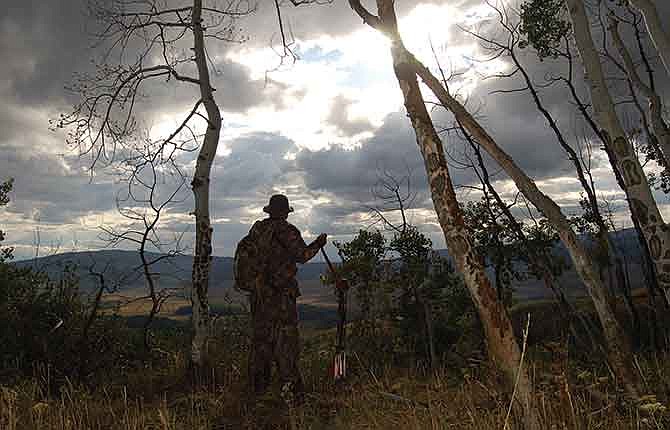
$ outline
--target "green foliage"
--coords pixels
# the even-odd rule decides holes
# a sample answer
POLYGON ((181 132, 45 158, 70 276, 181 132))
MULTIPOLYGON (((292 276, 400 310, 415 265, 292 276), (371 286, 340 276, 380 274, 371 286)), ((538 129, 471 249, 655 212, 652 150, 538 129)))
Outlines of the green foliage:
POLYGON ((422 263, 426 261, 431 250, 432 242, 415 227, 413 226, 407 226, 405 230, 399 233, 395 234, 393 239, 390 244, 390 249, 398 253, 401 259, 406 263, 422 263))
POLYGON ((571 29, 571 25, 565 17, 565 4, 563 0, 530 0, 521 4, 521 21, 520 32, 527 39, 522 41, 518 44, 522 49, 530 45, 537 51, 538 57, 542 60, 548 57, 557 58, 559 54, 557 48, 561 42, 569 33, 571 29))
POLYGON ((533 256, 546 256, 542 263, 545 264, 555 277, 559 276, 570 267, 569 263, 562 257, 554 254, 554 249, 560 238, 556 230, 547 219, 542 218, 531 223, 522 225, 526 240, 524 251, 523 258, 528 267, 529 272, 538 279, 541 279, 543 270, 538 265, 538 260, 533 256))
POLYGON ((0 342, 3 346, 0 359, 4 363, 10 363, 22 370, 29 371, 32 363, 45 363, 60 368, 65 361, 72 358, 63 355, 71 352, 64 343, 73 327, 79 326, 82 313, 82 306, 78 297, 77 281, 71 271, 66 271, 60 281, 52 282, 43 274, 28 268, 19 269, 7 264, 0 264, 0 342))
POLYGON ((526 273, 518 263, 522 260, 525 253, 523 247, 514 231, 511 220, 506 217, 495 200, 484 196, 480 201, 470 202, 462 206, 465 224, 473 240, 475 252, 484 258, 485 265, 493 269, 495 284, 499 299, 508 305, 512 304, 513 282, 525 279, 526 273))
POLYGON ((393 239, 390 244, 390 249, 399 256, 391 281, 398 295, 395 319, 399 322, 401 343, 404 347, 399 352, 412 356, 417 354, 426 358, 429 349, 428 340, 427 313, 433 308, 428 296, 433 294, 432 289, 438 285, 429 282, 431 241, 414 226, 407 226, 405 230, 394 235, 393 239))
POLYGON ((56 382, 62 382, 66 378, 89 378, 101 371, 112 369, 122 370, 136 360, 135 351, 139 351, 140 336, 130 336, 120 320, 112 317, 96 318, 86 330, 90 311, 79 292, 79 281, 73 268, 66 267, 58 280, 49 279, 46 274, 29 268, 18 268, 8 263, 0 263, 0 352, 0 379, 46 372, 56 382))
POLYGON ((386 240, 380 231, 370 231, 360 230, 352 241, 344 243, 334 243, 343 261, 342 274, 348 279, 360 310, 361 318, 353 327, 349 343, 352 347, 362 350, 370 350, 380 354, 388 352, 390 343, 381 335, 381 320, 388 311, 389 301, 387 300, 391 295, 388 284, 384 283, 379 270, 387 250, 386 240))
POLYGON ((361 230, 352 241, 345 243, 334 243, 344 263, 343 269, 350 282, 355 286, 355 290, 364 318, 369 319, 375 318, 374 299, 379 283, 378 268, 382 259, 386 253, 386 240, 380 231, 372 232, 361 230))
POLYGON ((346 262, 348 271, 356 282, 363 282, 368 279, 372 278, 378 264, 386 252, 386 240, 380 231, 371 232, 364 230, 360 230, 356 237, 352 241, 345 243, 334 243, 340 255, 346 262))
POLYGON ((441 257, 433 266, 427 283, 423 288, 427 301, 433 305, 434 311, 434 332, 437 356, 442 356, 454 348, 459 348, 465 344, 474 345, 475 349, 483 338, 476 311, 469 292, 466 287, 461 276, 456 271, 452 263, 441 257))
POLYGON ((507 306, 511 305, 514 282, 526 279, 531 276, 537 279, 543 279, 547 269, 556 277, 560 276, 569 266, 565 259, 555 254, 554 249, 560 238, 556 230, 545 218, 535 219, 531 217, 531 222, 510 219, 495 200, 484 197, 479 201, 466 203, 463 207, 465 224, 473 239, 475 251, 484 259, 485 264, 493 270, 495 285, 499 297, 507 306))
POLYGON ((405 231, 395 234, 390 244, 390 250, 399 255, 391 282, 393 283, 398 298, 395 313, 400 329, 400 338, 404 348, 397 353, 404 353, 408 356, 430 360, 430 339, 432 335, 436 355, 441 356, 455 344, 471 325, 474 308, 468 292, 461 278, 455 271, 451 263, 432 250, 432 242, 414 226, 407 226, 405 231))
POLYGON ((432 336, 434 352, 438 357, 442 356, 474 326, 474 309, 467 289, 449 261, 433 251, 431 241, 415 227, 409 225, 402 231, 396 232, 388 243, 379 231, 371 232, 361 231, 351 242, 336 244, 344 261, 342 268, 344 275, 350 279, 362 314, 361 319, 353 325, 348 341, 351 348, 371 363, 381 363, 391 361, 431 361, 429 340, 432 336))

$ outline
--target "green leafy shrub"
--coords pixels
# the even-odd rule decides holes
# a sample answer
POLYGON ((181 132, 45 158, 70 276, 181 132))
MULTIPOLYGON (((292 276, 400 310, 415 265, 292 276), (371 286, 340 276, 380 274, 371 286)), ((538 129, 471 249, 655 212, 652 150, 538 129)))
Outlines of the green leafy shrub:
POLYGON ((462 340, 471 336, 475 325, 475 312, 470 296, 461 278, 456 272, 449 259, 432 250, 432 242, 415 227, 409 226, 403 231, 396 234, 390 244, 390 250, 399 256, 393 280, 398 294, 396 319, 399 323, 401 340, 404 347, 404 353, 409 357, 415 357, 431 361, 431 347, 436 359, 443 356, 462 340))
POLYGON ((140 336, 128 330, 120 319, 108 316, 89 319, 91 310, 82 300, 79 290, 79 282, 72 268, 65 268, 58 280, 49 279, 44 273, 28 268, 19 268, 6 263, 0 263, 0 351, 0 365, 3 370, 0 377, 8 378, 36 374, 50 379, 57 384, 66 378, 90 379, 103 372, 122 371, 138 362, 140 336))
POLYGON ((432 248, 432 242, 414 226, 406 225, 404 229, 397 231, 388 242, 380 232, 361 231, 351 242, 336 244, 344 261, 342 268, 343 275, 351 281, 352 295, 359 307, 360 318, 351 324, 350 334, 347 341, 350 348, 367 362, 378 367, 386 363, 409 364, 419 361, 437 365, 436 361, 443 357, 465 339, 479 341, 481 334, 470 296, 461 278, 455 271, 449 259, 439 256, 432 248))

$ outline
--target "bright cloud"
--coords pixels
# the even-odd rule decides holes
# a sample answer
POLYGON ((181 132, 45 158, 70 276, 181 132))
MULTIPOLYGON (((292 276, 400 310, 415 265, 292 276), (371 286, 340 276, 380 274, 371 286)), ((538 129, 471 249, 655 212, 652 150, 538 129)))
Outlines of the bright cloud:
MULTIPOLYGON (((225 60, 231 60, 249 68, 253 80, 267 77, 286 86, 283 109, 272 106, 259 106, 243 114, 228 113, 226 120, 242 126, 227 130, 224 140, 233 139, 245 134, 260 131, 279 133, 294 141, 299 148, 318 150, 333 144, 351 147, 370 136, 388 114, 402 109, 402 98, 392 71, 388 40, 378 32, 365 26, 344 36, 334 37, 324 35, 313 39, 296 41, 294 49, 300 57, 299 61, 277 68, 278 60, 277 52, 270 48, 241 48, 228 54, 225 60), (327 120, 338 96, 350 101, 343 115, 350 121, 365 120, 374 128, 360 132, 352 136, 344 136, 327 120)), ((449 5, 428 5, 420 4, 398 22, 405 44, 427 65, 436 65, 432 45, 438 55, 442 66, 456 70, 470 69, 455 81, 454 90, 465 98, 473 91, 483 74, 499 72, 505 67, 503 61, 494 61, 483 64, 475 63, 471 59, 478 50, 477 44, 457 45, 451 43, 455 32, 461 31, 457 26, 472 26, 490 18, 490 8, 478 7, 463 11, 449 5)))

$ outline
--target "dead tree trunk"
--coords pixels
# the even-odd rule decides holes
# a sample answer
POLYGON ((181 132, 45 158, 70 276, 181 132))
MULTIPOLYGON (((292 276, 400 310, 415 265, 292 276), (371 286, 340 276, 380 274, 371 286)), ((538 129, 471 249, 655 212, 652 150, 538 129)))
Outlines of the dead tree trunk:
POLYGON ((198 155, 193 179, 191 184, 194 195, 195 207, 194 212, 196 220, 196 238, 192 271, 192 290, 191 294, 193 326, 193 334, 191 352, 191 357, 193 364, 199 367, 203 365, 207 353, 206 349, 210 326, 208 290, 212 249, 212 229, 210 221, 209 202, 210 173, 218 145, 221 126, 221 114, 213 96, 204 44, 204 33, 202 23, 202 0, 194 0, 193 7, 193 26, 195 61, 198 71, 199 85, 202 101, 206 111, 207 127, 202 145, 198 155))
POLYGON ((373 15, 364 8, 358 0, 349 0, 350 7, 368 24, 390 38, 392 45, 391 49, 394 71, 403 94, 405 106, 416 134, 416 139, 424 160, 434 206, 449 249, 477 307, 486 335, 488 350, 491 357, 502 369, 510 385, 517 384, 516 389, 527 429, 540 429, 539 411, 535 406, 529 375, 520 363, 521 355, 507 311, 501 302, 497 300, 495 291, 492 287, 484 271, 480 256, 476 255, 466 229, 461 211, 455 195, 442 144, 433 124, 423 99, 410 55, 404 46, 398 31, 393 0, 377 0, 378 16, 373 15))

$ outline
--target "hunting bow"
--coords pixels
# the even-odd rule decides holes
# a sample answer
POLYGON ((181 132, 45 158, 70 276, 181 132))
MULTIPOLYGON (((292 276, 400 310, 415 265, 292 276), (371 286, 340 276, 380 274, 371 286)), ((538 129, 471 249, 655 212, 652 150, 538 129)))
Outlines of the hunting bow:
POLYGON ((335 280, 336 291, 338 303, 338 311, 339 319, 337 329, 336 351, 333 363, 333 376, 335 381, 343 380, 346 376, 346 359, 345 338, 347 299, 347 293, 349 286, 347 280, 340 277, 334 266, 325 252, 324 248, 321 248, 321 251, 335 280))

